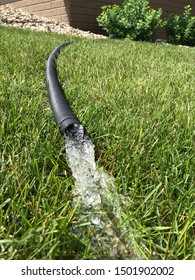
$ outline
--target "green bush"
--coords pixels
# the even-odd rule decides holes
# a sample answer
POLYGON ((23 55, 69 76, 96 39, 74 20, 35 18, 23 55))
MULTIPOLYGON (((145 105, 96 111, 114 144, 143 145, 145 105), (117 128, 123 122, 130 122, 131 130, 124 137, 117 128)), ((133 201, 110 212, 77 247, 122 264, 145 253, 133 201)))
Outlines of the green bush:
POLYGON ((110 35, 114 35, 118 38, 129 38, 133 40, 154 41, 157 30, 165 24, 161 18, 162 8, 157 10, 150 8, 148 0, 124 0, 122 6, 116 5, 102 6, 102 13, 98 16, 97 20, 100 27, 104 30, 110 35))
POLYGON ((195 16, 191 16, 191 9, 190 5, 188 5, 184 7, 184 11, 183 15, 177 16, 179 15, 172 15, 168 18, 166 26, 166 32, 168 40, 171 43, 184 45, 195 46, 195 16))

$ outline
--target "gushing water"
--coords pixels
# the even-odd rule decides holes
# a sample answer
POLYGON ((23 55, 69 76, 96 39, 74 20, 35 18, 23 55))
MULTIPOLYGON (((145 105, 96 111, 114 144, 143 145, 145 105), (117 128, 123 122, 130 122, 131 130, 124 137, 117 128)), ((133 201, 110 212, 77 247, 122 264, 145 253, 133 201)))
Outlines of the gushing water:
POLYGON ((75 124, 73 128, 69 131, 66 137, 66 152, 69 164, 71 168, 73 175, 76 180, 77 192, 81 196, 84 203, 88 206, 96 207, 100 206, 102 202, 101 195, 105 187, 109 184, 113 183, 113 179, 105 173, 98 170, 95 163, 94 146, 90 139, 85 133, 83 126, 75 124))
POLYGON ((76 189, 75 196, 76 200, 81 197, 83 205, 92 213, 88 217, 88 221, 95 230, 95 233, 92 238, 92 245, 95 252, 103 247, 105 251, 100 253, 108 258, 118 258, 123 257, 127 254, 130 259, 132 256, 132 252, 127 243, 123 238, 123 234, 119 228, 120 218, 121 203, 117 194, 116 194, 114 182, 113 178, 97 168, 95 161, 94 148, 93 144, 87 135, 82 125, 75 124, 72 128, 67 131, 65 139, 65 144, 67 159, 73 175, 76 180, 76 189), (107 243, 107 252, 105 252, 106 245, 107 243))

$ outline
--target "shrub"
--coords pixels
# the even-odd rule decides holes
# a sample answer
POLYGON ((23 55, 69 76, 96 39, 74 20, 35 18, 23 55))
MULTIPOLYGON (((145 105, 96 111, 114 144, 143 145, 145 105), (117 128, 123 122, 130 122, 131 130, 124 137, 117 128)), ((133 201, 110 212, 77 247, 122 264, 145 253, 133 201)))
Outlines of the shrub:
POLYGON ((154 41, 156 33, 159 28, 163 26, 163 22, 161 18, 160 19, 162 12, 162 8, 157 10, 150 8, 148 0, 124 0, 122 6, 116 5, 102 6, 102 13, 98 16, 97 20, 99 25, 104 30, 110 35, 114 35, 118 38, 129 38, 135 40, 154 41))
POLYGON ((190 5, 188 5, 184 7, 184 11, 183 15, 177 16, 179 15, 172 15, 168 18, 166 26, 166 32, 168 40, 171 43, 184 45, 195 46, 195 17, 191 17, 191 9, 190 5))

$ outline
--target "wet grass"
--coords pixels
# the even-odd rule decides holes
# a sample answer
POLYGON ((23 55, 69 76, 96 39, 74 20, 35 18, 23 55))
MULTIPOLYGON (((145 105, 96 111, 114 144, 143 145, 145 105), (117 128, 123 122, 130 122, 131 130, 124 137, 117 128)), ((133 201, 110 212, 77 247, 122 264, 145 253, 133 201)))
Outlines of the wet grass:
POLYGON ((195 159, 194 155, 195 141, 195 84, 194 80, 195 68, 195 49, 137 42, 110 40, 95 40, 39 32, 35 32, 0 26, 0 112, 1 116, 0 141, 1 152, 0 157, 0 258, 5 259, 101 259, 101 255, 90 255, 90 233, 81 227, 79 235, 72 228, 79 225, 76 206, 71 205, 73 179, 63 153, 64 141, 55 125, 49 104, 45 83, 45 64, 48 56, 55 46, 64 41, 78 42, 68 47, 62 52, 58 62, 60 78, 73 109, 87 129, 96 147, 96 158, 100 167, 115 177, 117 187, 116 191, 124 197, 123 214, 123 224, 132 234, 137 248, 145 259, 195 259, 195 198, 194 194, 195 184, 195 159))

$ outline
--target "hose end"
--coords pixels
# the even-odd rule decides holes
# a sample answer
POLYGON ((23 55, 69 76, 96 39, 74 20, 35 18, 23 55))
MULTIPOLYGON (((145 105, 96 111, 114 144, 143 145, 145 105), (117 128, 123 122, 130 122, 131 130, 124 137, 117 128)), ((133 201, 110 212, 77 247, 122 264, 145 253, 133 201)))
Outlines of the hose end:
POLYGON ((66 131, 70 129, 71 126, 72 128, 72 125, 76 124, 80 124, 80 121, 75 117, 77 116, 69 116, 71 117, 67 117, 61 121, 59 125, 60 131, 63 135, 67 132, 66 131))

